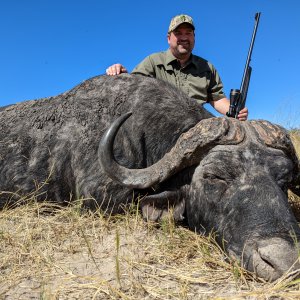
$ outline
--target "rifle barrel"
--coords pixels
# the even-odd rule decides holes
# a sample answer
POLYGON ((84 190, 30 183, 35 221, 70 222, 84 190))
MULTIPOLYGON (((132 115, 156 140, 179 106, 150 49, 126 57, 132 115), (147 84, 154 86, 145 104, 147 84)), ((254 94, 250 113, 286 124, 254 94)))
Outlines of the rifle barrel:
POLYGON ((246 92, 244 88, 248 88, 248 84, 247 87, 244 87, 247 74, 247 71, 251 60, 251 56, 255 39, 258 25, 260 16, 261 13, 259 12, 255 14, 255 24, 251 40, 250 46, 248 52, 246 63, 242 79, 242 81, 240 89, 241 93, 247 94, 247 90, 246 92))

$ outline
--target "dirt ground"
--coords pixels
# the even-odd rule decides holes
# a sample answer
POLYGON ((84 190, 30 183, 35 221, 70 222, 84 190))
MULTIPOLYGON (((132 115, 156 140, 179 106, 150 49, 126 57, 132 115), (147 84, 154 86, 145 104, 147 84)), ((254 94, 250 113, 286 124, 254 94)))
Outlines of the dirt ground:
POLYGON ((158 225, 148 223, 141 219, 140 214, 134 210, 124 215, 105 218, 99 213, 83 212, 75 206, 61 208, 33 202, 12 210, 5 210, 0 213, 0 299, 203 299, 300 299, 300 282, 287 275, 274 283, 267 283, 255 278, 228 259, 225 253, 215 244, 213 236, 203 237, 169 220, 158 225))

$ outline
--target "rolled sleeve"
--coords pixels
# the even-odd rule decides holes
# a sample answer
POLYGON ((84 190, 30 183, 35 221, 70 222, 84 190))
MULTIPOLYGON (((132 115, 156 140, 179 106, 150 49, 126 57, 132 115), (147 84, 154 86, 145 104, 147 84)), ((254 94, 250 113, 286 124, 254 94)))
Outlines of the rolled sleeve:
POLYGON ((209 86, 208 91, 208 101, 216 101, 226 97, 224 90, 223 84, 219 75, 215 68, 212 65, 211 70, 212 70, 211 74, 211 77, 209 86))
POLYGON ((152 61, 150 56, 147 56, 146 58, 133 69, 131 73, 134 74, 139 74, 152 77, 156 77, 155 68, 155 66, 152 61))

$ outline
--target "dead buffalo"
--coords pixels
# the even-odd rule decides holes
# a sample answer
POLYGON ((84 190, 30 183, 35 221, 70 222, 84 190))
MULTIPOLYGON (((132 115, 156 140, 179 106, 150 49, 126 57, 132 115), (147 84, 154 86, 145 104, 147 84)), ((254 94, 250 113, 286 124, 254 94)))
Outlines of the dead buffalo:
POLYGON ((284 129, 265 121, 254 121, 240 122, 234 119, 214 117, 196 102, 165 82, 141 76, 124 74, 116 77, 100 76, 86 81, 69 91, 55 97, 23 102, 0 110, 0 176, 0 206, 13 205, 28 195, 33 195, 38 199, 63 203, 83 197, 86 207, 100 207, 104 212, 119 213, 137 194, 141 200, 140 205, 145 218, 159 220, 167 210, 172 210, 175 219, 186 219, 189 227, 199 232, 216 232, 219 242, 231 256, 236 257, 247 269, 268 280, 275 280, 286 272, 297 267, 298 254, 297 241, 300 236, 300 230, 287 202, 287 189, 299 186, 299 163, 288 135, 284 129))

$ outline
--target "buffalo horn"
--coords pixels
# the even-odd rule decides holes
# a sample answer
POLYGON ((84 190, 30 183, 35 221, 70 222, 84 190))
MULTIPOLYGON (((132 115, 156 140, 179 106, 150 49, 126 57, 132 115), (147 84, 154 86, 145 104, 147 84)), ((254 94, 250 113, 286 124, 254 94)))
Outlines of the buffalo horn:
POLYGON ((167 153, 158 161, 154 164, 144 169, 129 169, 120 165, 115 161, 113 153, 113 146, 115 138, 119 129, 126 119, 130 117, 131 113, 128 113, 117 118, 105 132, 100 142, 98 153, 100 163, 103 169, 109 177, 128 187, 140 189, 148 188, 158 183, 162 182, 179 171, 185 168, 199 163, 207 151, 219 144, 229 143, 234 144, 238 143, 244 138, 244 132, 239 124, 239 121, 226 118, 211 118, 202 120, 189 130, 181 135, 172 149, 167 153))

